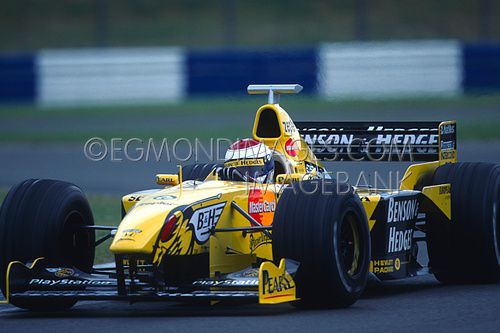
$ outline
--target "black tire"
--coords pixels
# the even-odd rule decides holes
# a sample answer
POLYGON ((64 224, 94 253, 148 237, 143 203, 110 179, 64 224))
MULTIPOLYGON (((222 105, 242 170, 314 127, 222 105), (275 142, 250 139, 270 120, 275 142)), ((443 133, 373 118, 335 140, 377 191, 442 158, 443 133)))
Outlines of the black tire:
POLYGON ((182 175, 183 181, 190 180, 202 181, 215 169, 220 165, 213 163, 199 163, 197 164, 187 165, 182 167, 182 175))
POLYGON ((279 200, 273 223, 273 256, 277 264, 281 257, 298 261, 300 265, 295 277, 298 297, 302 300, 293 303, 294 305, 305 308, 325 308, 350 306, 360 297, 366 285, 369 271, 370 253, 370 238, 369 229, 364 209, 360 200, 349 185, 336 183, 332 181, 314 180, 296 183, 285 189, 279 200), (352 237, 352 244, 347 243, 352 237), (357 261, 355 254, 357 248, 357 261), (350 233, 351 237, 346 237, 350 233))
POLYGON ((447 222, 440 216, 436 214, 430 217, 427 235, 428 239, 427 244, 431 267, 437 279, 444 283, 484 283, 500 281, 500 166, 488 163, 457 163, 440 166, 435 172, 432 181, 434 185, 451 183, 451 206, 452 222, 447 222))
MULTIPOLYGON (((80 189, 74 185, 63 181, 29 179, 18 184, 11 188, 0 209, 0 286, 5 296, 5 275, 8 264, 12 261, 30 262, 39 257, 45 257, 48 264, 75 267, 85 272, 90 272, 93 267, 95 235, 94 231, 78 229, 78 225, 94 225, 91 209, 86 198, 80 189)), ((34 310, 56 310, 68 308, 77 303, 74 299, 64 300, 45 299, 41 300, 30 300, 13 303, 19 307, 34 310)))

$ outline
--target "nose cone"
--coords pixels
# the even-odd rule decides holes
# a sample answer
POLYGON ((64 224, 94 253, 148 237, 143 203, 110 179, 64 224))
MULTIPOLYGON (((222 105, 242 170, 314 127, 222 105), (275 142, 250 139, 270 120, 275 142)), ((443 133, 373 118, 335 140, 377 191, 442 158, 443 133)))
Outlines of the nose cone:
POLYGON ((118 229, 110 248, 110 251, 114 253, 127 253, 150 254, 153 252, 153 248, 166 217, 170 211, 175 206, 167 206, 157 202, 149 203, 145 202, 135 207, 125 216, 118 229))

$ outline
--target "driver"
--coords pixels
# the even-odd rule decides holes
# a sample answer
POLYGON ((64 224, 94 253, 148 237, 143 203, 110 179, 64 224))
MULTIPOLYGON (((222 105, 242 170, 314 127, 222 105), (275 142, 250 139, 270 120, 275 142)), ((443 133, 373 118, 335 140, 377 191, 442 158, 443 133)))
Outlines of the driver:
POLYGON ((274 161, 272 157, 272 151, 265 144, 253 139, 241 139, 232 144, 226 152, 224 167, 222 170, 222 178, 229 180, 264 183, 267 183, 272 181, 274 173, 274 161))

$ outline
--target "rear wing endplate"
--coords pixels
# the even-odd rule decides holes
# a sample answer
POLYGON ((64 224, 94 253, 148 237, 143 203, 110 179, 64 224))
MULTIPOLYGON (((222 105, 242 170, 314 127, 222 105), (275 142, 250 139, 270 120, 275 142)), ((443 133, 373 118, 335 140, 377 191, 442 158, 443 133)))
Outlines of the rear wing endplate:
POLYGON ((447 121, 443 122, 294 122, 304 140, 318 159, 325 161, 429 161, 456 162, 456 121, 447 121))

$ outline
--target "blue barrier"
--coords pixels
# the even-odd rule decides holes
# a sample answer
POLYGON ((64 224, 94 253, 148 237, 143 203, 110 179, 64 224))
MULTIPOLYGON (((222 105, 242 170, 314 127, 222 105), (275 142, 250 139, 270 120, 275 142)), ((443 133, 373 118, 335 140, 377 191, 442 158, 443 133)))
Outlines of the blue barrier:
POLYGON ((463 61, 463 87, 465 92, 474 92, 500 90, 500 44, 465 44, 462 51, 463 61))
POLYGON ((13 102, 34 102, 36 92, 35 57, 33 54, 24 54, 8 54, 0 55, 0 102, 4 103, 13 102))
MULTIPOLYGON (((347 93, 364 88, 354 74, 369 75, 369 69, 379 70, 369 58, 367 67, 359 66, 357 59, 351 59, 345 48, 339 48, 337 44, 332 50, 336 58, 330 59, 333 63, 334 70, 329 70, 320 50, 324 51, 326 47, 318 48, 256 49, 226 49, 181 51, 171 64, 172 72, 151 70, 152 66, 157 64, 156 60, 141 62, 134 61, 124 64, 134 75, 141 74, 141 78, 153 86, 149 87, 143 83, 126 79, 121 76, 111 75, 100 77, 101 73, 109 73, 107 65, 103 64, 101 69, 95 70, 84 64, 82 70, 92 72, 99 83, 103 80, 125 80, 135 92, 144 92, 149 100, 152 91, 158 90, 160 95, 165 91, 175 91, 170 100, 176 100, 184 96, 204 95, 208 96, 245 94, 246 85, 254 83, 299 83, 303 85, 305 93, 331 96, 326 92, 340 93, 347 93), (153 82, 151 76, 155 79, 169 79, 173 86, 153 82), (344 86, 332 85, 332 77, 344 86), (318 82, 318 77, 322 78, 322 87, 318 82)), ((84 76, 80 81, 66 77, 57 71, 50 77, 51 69, 38 68, 39 64, 53 56, 50 51, 38 54, 24 53, 0 54, 0 103, 15 102, 41 102, 61 97, 59 89, 65 88, 76 102, 84 98, 96 98, 94 93, 84 92, 76 87, 75 83, 89 78, 84 76), (60 79, 56 82, 53 77, 60 79)), ((479 92, 500 91, 500 43, 470 43, 459 46, 457 57, 461 57, 462 61, 456 61, 453 66, 437 67, 437 72, 443 69, 450 70, 456 74, 457 90, 467 92, 479 92)), ((126 54, 141 55, 144 50, 120 49, 126 54)), ((414 80, 398 70, 395 80, 414 80)), ((78 56, 87 55, 88 50, 73 50, 69 53, 78 56)), ((398 89, 388 88, 384 93, 398 95, 398 89)), ((359 54, 364 48, 358 48, 353 42, 354 54, 359 54)), ((117 100, 123 98, 122 87, 116 87, 122 95, 116 95, 117 100)), ((444 91, 430 87, 430 92, 442 93, 444 91)), ((95 90, 102 89, 92 83, 91 88, 95 90)), ((404 69, 412 73, 412 68, 405 65, 404 69)), ((432 83, 440 84, 439 80, 431 79, 432 83)), ((385 44, 381 42, 378 46, 383 49, 385 44)), ((116 62, 120 64, 125 60, 121 58, 116 62)), ((54 61, 48 63, 54 65, 54 61)))
POLYGON ((262 84, 271 83, 299 83, 304 86, 304 93, 315 93, 317 89, 317 52, 315 48, 307 48, 303 49, 293 49, 262 51, 240 50, 192 51, 187 54, 187 95, 207 95, 240 94, 246 93, 247 84, 258 83, 262 84))

